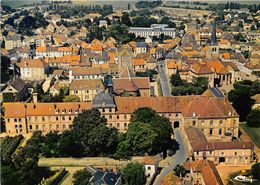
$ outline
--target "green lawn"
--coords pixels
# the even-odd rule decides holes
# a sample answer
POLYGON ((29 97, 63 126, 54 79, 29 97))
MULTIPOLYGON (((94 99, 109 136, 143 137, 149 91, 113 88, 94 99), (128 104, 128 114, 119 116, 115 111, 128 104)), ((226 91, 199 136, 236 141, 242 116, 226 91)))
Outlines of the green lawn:
POLYGON ((258 147, 259 149, 260 147, 260 128, 249 127, 244 123, 240 125, 245 131, 252 140, 258 147))

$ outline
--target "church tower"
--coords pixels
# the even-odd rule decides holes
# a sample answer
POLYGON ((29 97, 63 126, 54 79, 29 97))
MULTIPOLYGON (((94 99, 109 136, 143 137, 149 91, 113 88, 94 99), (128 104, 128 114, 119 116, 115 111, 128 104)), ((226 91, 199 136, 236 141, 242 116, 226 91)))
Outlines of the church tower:
POLYGON ((206 55, 207 58, 218 58, 219 54, 219 49, 217 41, 216 28, 215 23, 212 24, 211 36, 209 45, 206 55))

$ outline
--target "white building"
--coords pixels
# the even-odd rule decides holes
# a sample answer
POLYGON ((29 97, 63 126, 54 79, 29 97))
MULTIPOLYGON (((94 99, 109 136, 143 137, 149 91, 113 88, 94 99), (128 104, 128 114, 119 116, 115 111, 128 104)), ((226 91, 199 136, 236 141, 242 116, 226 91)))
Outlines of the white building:
POLYGON ((168 25, 166 24, 152 24, 150 28, 148 27, 130 27, 129 29, 129 33, 134 33, 136 37, 138 36, 146 38, 148 37, 152 37, 154 36, 158 37, 162 34, 170 36, 173 38, 175 38, 176 34, 176 29, 174 28, 168 28, 168 25))

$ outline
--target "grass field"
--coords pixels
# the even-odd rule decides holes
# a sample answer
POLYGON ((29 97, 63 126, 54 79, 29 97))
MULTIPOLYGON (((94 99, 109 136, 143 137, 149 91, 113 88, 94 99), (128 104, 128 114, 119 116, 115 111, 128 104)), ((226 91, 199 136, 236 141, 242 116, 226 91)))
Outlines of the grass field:
POLYGON ((258 147, 259 149, 260 147, 260 128, 249 127, 244 123, 242 124, 241 125, 241 126, 252 140, 258 147))

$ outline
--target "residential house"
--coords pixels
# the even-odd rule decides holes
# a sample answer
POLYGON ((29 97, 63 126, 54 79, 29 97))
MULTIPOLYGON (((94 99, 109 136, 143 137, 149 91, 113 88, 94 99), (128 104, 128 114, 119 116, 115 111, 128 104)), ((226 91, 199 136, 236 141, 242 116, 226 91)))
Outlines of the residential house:
POLYGON ((6 50, 10 50, 16 48, 22 47, 23 46, 22 41, 22 35, 20 34, 15 34, 11 36, 9 36, 9 35, 5 37, 4 36, 5 44, 5 48, 6 50))
POLYGON ((109 69, 105 68, 106 69, 102 68, 95 67, 87 68, 76 67, 71 69, 70 68, 69 75, 69 80, 71 81, 75 79, 101 79, 103 78, 105 74, 109 74, 109 69))
POLYGON ((145 156, 143 161, 145 168, 145 174, 148 180, 152 179, 157 175, 158 171, 159 163, 159 159, 157 157, 151 156, 145 156))
POLYGON ((113 87, 113 93, 120 96, 145 96, 149 97, 150 95, 150 81, 148 77, 130 77, 128 78, 118 78, 112 79, 113 87))
POLYGON ((183 164, 185 165, 183 165, 186 171, 186 173, 185 177, 182 178, 182 182, 185 184, 195 185, 199 184, 208 185, 224 185, 220 176, 217 169, 212 161, 206 160, 197 160, 195 161, 190 161, 183 164))
POLYGON ((3 96, 3 100, 4 102, 9 101, 25 101, 28 96, 28 89, 26 84, 22 79, 18 78, 16 78, 16 79, 12 81, 7 83, 7 85, 3 91, 2 92, 3 96))
POLYGON ((26 80, 33 81, 35 80, 39 81, 45 79, 47 73, 49 68, 48 64, 44 61, 39 59, 23 59, 17 64, 18 68, 19 66, 21 79, 26 80))
POLYGON ((79 97, 81 102, 82 101, 84 102, 87 101, 92 101, 97 94, 104 91, 105 88, 103 83, 101 79, 85 79, 83 80, 72 80, 72 81, 69 87, 69 94, 71 95, 75 95, 79 97))

